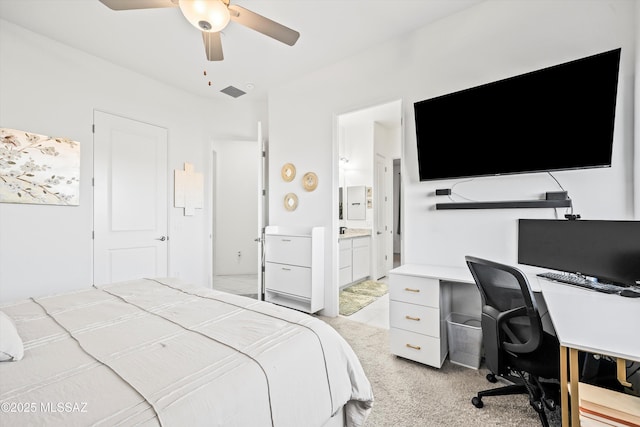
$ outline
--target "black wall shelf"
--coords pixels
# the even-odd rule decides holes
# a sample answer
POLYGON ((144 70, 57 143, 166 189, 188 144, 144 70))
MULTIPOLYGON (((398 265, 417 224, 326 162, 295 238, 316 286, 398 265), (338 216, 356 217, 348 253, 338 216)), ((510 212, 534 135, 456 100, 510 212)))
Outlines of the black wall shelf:
POLYGON ((468 202, 448 203, 436 203, 436 210, 467 209, 498 209, 521 208, 556 208, 571 207, 571 199, 545 200, 531 200, 509 201, 468 202))

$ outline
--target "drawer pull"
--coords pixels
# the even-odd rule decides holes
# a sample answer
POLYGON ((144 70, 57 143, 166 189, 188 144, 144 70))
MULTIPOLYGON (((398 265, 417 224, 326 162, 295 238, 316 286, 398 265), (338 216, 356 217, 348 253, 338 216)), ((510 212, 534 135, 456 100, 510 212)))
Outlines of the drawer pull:
POLYGON ((416 350, 420 350, 421 348, 422 347, 418 346, 410 344, 409 345, 407 342, 406 347, 411 348, 416 350))
POLYGON ((405 291, 419 293, 420 291, 420 289, 406 288, 405 287, 405 291))
POLYGON ((281 239, 282 242, 291 242, 291 239, 281 239))
POLYGON ((420 321, 420 318, 418 317, 414 317, 407 315, 405 317, 407 320, 420 321))
POLYGON ((287 271, 291 271, 291 269, 289 268, 282 267, 282 270, 287 271))

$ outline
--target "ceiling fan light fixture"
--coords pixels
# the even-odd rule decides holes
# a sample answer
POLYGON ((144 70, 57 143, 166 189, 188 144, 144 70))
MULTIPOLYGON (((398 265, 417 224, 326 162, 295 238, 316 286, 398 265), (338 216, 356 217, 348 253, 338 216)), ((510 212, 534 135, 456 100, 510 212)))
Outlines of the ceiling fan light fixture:
POLYGON ((193 26, 202 31, 209 32, 218 32, 225 28, 230 20, 230 14, 226 4, 219 0, 179 0, 179 7, 184 16, 193 26))

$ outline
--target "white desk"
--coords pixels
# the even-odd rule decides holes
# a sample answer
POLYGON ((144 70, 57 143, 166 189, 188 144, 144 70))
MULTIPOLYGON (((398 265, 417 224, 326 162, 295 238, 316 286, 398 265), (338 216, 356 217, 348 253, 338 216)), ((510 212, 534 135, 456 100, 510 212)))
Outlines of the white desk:
POLYGON ((474 280, 468 268, 448 266, 427 265, 417 264, 405 264, 390 271, 391 274, 403 274, 412 276, 416 276, 456 282, 474 284, 474 280))
POLYGON ((640 324, 640 298, 629 298, 582 289, 541 279, 539 282, 560 344, 562 397, 561 395, 562 426, 579 426, 578 367, 578 350, 606 355, 618 358, 618 379, 624 372, 624 360, 640 361, 640 342, 638 331, 640 324), (571 413, 569 413, 569 393, 571 401, 571 413), (567 353, 570 359, 567 363, 567 353))
MULTIPOLYGON (((472 284, 476 284, 470 271, 467 267, 442 266, 434 265, 410 264, 405 264, 390 271, 391 274, 402 274, 437 279, 437 280, 454 282, 472 284)), ((526 275, 533 292, 541 292, 541 288, 539 283, 539 279, 534 273, 521 269, 526 275)))
MULTIPOLYGON (((407 264, 389 271, 390 319, 390 347, 393 354, 438 368, 442 366, 448 352, 446 319, 451 312, 451 288, 454 283, 464 286, 476 284, 469 269, 465 267, 407 264)), ((545 329, 551 329, 552 327, 546 315, 547 310, 543 298, 536 298, 545 329)), ((540 288, 537 276, 526 273, 533 292, 540 296, 540 288)), ((467 313, 479 318, 481 314, 478 309, 478 313, 467 313)))
POLYGON ((390 303, 389 307, 390 349, 393 354, 438 368, 442 366, 448 352, 446 320, 451 310, 451 290, 449 285, 442 282, 449 281, 467 283, 474 283, 470 273, 461 268, 405 264, 389 272, 389 291, 390 303))
MULTIPOLYGON (((569 418, 571 414, 571 425, 579 427, 578 374, 578 351, 583 351, 617 357, 619 378, 624 368, 624 360, 640 361, 640 339, 636 339, 640 325, 640 298, 628 298, 578 288, 539 278, 536 273, 543 270, 520 268, 526 275, 532 290, 536 295, 540 313, 543 318, 543 327, 549 331, 547 324, 550 320, 560 343, 562 392, 561 399, 563 426, 569 426, 569 418), (569 392, 571 397, 571 407, 575 409, 569 415, 569 392)), ((475 284, 468 268, 443 266, 406 264, 390 271, 390 330, 392 353, 439 368, 447 355, 445 319, 450 312, 450 283, 475 284), (401 311, 404 303, 423 306, 431 313, 420 318, 423 323, 417 324, 415 318, 401 311), (405 327, 403 319, 409 319, 405 327)))

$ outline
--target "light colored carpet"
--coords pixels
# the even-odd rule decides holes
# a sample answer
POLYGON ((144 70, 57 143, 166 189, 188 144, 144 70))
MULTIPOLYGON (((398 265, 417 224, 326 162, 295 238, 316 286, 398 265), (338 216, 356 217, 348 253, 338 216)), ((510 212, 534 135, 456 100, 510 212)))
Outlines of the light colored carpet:
POLYGON ((344 289, 340 292, 339 299, 339 309, 340 315, 347 316, 351 315, 374 301, 381 296, 385 295, 388 291, 388 284, 371 280, 367 280, 344 289))
MULTIPOLYGON (((446 361, 441 370, 392 355, 389 346, 389 331, 339 317, 331 318, 318 316, 339 332, 356 352, 373 387, 375 402, 365 427, 415 427, 448 426, 473 427, 480 426, 537 427, 541 425, 537 414, 529 405, 527 395, 488 397, 483 399, 484 407, 479 410, 470 403, 477 391, 503 385, 502 383, 491 384, 485 378, 488 371, 482 367, 478 370, 463 367, 446 361)), ((560 426, 560 407, 548 415, 551 426, 560 426)))

